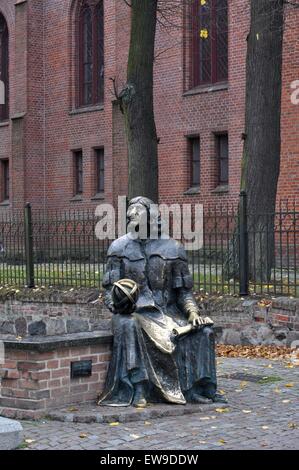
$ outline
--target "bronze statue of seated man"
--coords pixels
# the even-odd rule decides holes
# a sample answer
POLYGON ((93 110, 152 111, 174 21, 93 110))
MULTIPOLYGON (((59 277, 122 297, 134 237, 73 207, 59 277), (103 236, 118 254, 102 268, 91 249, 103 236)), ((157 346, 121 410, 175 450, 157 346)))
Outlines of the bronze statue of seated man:
MULTIPOLYGON (((215 344, 212 319, 202 317, 192 292, 193 282, 190 274, 185 250, 182 244, 172 239, 159 236, 155 239, 137 237, 129 231, 126 235, 114 241, 108 251, 107 269, 103 281, 105 292, 105 303, 113 313, 112 326, 114 338, 112 355, 104 391, 99 398, 99 404, 113 406, 129 406, 144 407, 147 403, 165 402, 183 404, 188 402, 207 403, 214 401, 225 401, 216 393, 217 389, 215 358, 215 344)), ((136 227, 143 216, 147 216, 150 224, 158 214, 150 212, 154 203, 147 198, 137 197, 130 201, 127 215, 129 220, 136 227)))

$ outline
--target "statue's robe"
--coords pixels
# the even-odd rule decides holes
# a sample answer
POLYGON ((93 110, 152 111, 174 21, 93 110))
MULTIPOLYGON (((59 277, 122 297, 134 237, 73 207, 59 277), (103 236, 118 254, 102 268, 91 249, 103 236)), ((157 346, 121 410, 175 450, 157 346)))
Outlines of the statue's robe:
POLYGON ((99 403, 107 405, 129 406, 134 398, 134 385, 141 382, 146 383, 147 400, 151 402, 164 401, 181 404, 191 401, 195 393, 211 398, 216 394, 215 342, 213 328, 206 326, 174 340, 172 332, 175 327, 187 325, 188 310, 190 306, 200 312, 192 293, 193 281, 189 271, 185 250, 180 243, 172 239, 144 240, 134 240, 128 234, 112 242, 108 252, 107 268, 103 282, 105 293, 105 304, 112 309, 111 290, 114 282, 126 278, 131 279, 138 283, 140 292, 135 311, 132 315, 113 314, 112 327, 114 336, 112 357, 109 367, 105 388, 99 399, 99 403))

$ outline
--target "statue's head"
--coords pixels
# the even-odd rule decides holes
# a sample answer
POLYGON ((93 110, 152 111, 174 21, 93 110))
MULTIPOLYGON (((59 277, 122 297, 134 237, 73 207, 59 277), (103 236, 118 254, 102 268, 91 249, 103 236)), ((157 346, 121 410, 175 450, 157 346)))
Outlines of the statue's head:
POLYGON ((128 227, 128 231, 131 233, 138 233, 140 238, 148 238, 152 228, 154 232, 156 228, 159 232, 161 228, 161 223, 158 206, 154 202, 148 198, 141 196, 139 196, 134 198, 129 201, 127 213, 128 227))

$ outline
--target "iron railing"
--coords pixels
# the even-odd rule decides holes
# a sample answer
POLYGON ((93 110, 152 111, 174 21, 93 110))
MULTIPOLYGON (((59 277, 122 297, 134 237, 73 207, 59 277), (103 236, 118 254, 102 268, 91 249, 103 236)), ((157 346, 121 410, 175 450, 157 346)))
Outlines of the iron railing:
MULTIPOLYGON (((194 288, 197 292, 239 295, 245 295, 249 293, 299 296, 299 276, 298 257, 299 235, 299 211, 288 203, 281 204, 275 213, 253 214, 247 211, 246 194, 241 192, 239 205, 208 207, 204 209, 202 242, 193 250, 188 252, 189 267, 194 280, 194 288)), ((112 240, 98 240, 95 234, 95 227, 98 220, 93 210, 73 211, 35 211, 28 204, 24 211, 13 211, 0 215, 0 288, 6 286, 25 287, 93 287, 100 288, 105 268, 107 250, 112 240)))

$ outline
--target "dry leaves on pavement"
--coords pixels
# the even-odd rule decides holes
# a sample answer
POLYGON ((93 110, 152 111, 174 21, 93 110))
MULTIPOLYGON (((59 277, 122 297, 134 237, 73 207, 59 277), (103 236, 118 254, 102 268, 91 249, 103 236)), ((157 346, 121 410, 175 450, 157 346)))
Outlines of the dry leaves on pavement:
MULTIPOLYGON (((230 357, 234 358, 238 357, 249 358, 279 359, 293 359, 296 363, 296 359, 299 359, 299 350, 295 351, 290 348, 282 346, 276 346, 272 345, 268 346, 248 346, 234 345, 236 346, 228 345, 217 345, 217 355, 221 357, 230 357)), ((295 364, 288 362, 286 367, 292 368, 295 364)))

